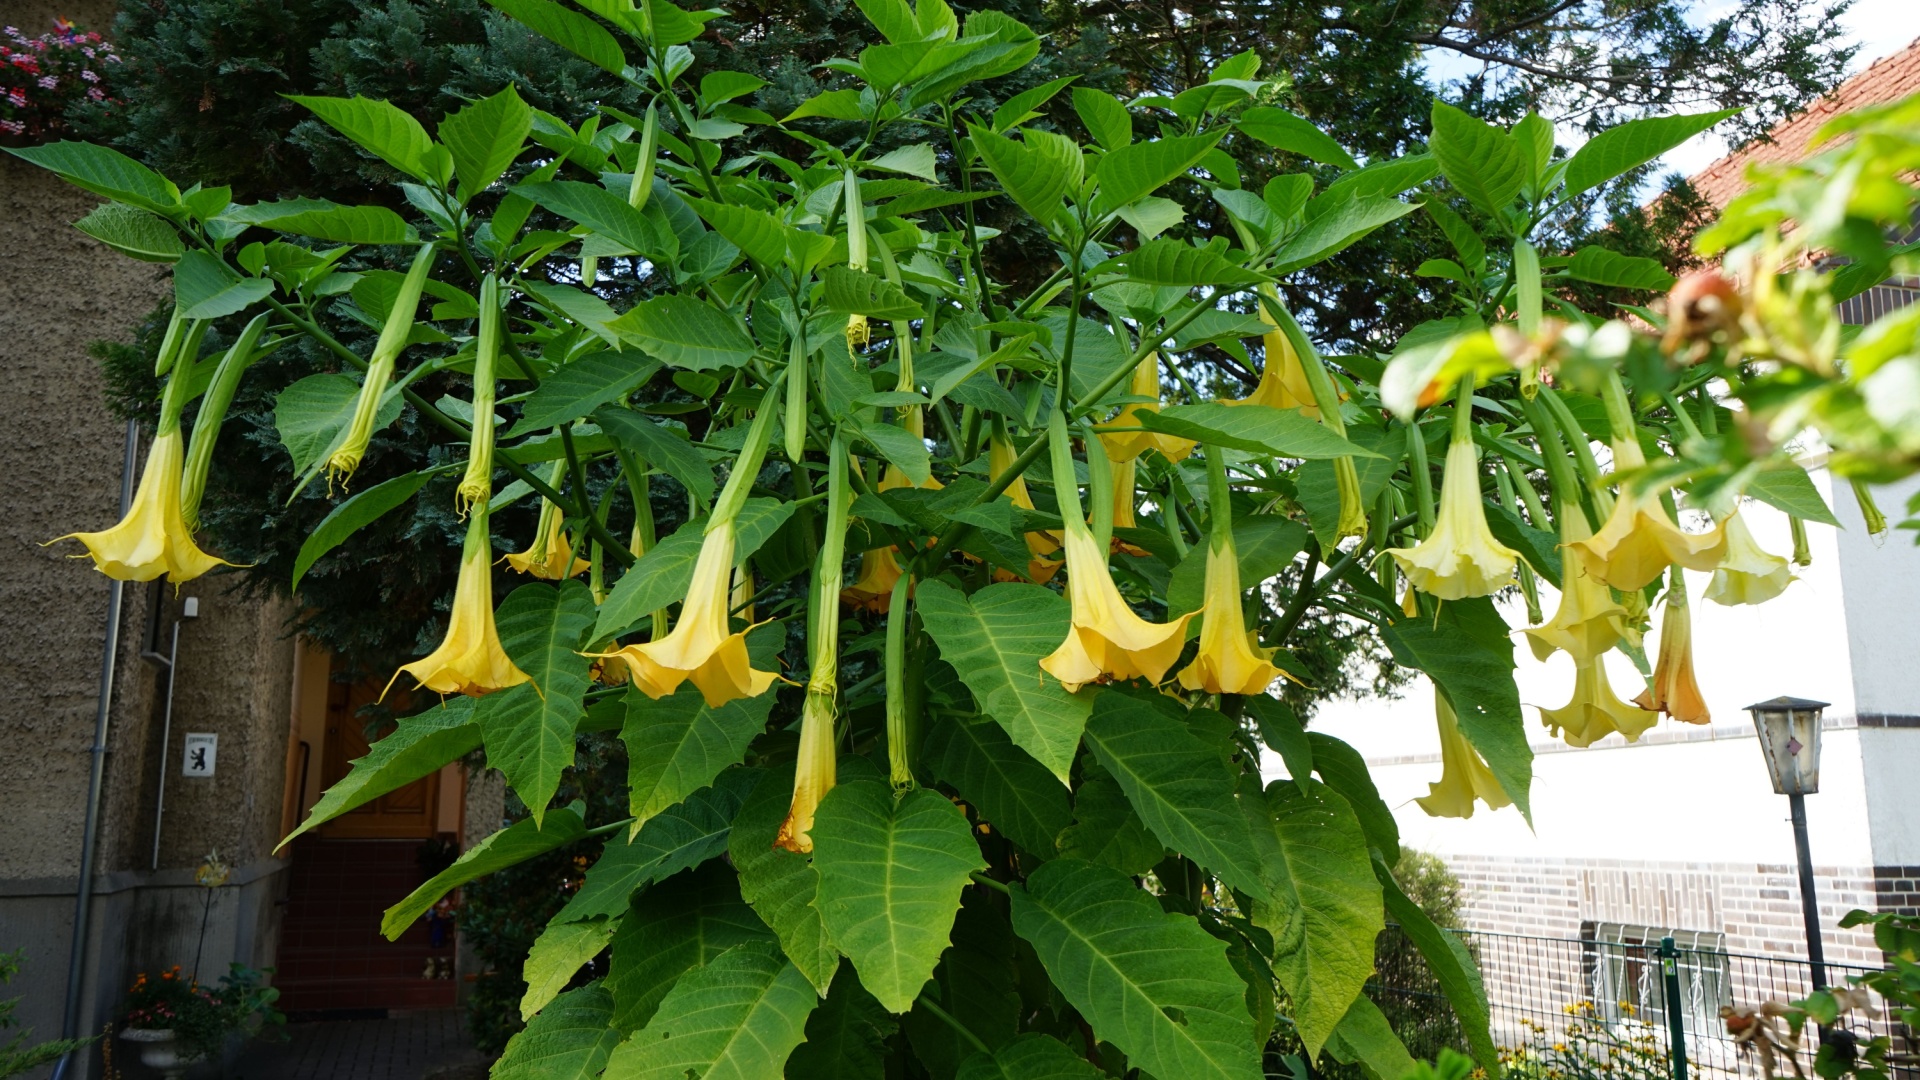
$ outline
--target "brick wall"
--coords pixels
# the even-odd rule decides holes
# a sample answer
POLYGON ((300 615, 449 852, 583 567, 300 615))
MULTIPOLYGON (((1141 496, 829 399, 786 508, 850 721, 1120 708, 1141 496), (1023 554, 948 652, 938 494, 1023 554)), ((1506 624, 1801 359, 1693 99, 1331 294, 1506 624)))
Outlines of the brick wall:
POLYGON ((1876 909, 1885 912, 1889 911, 1911 916, 1920 916, 1920 866, 1884 866, 1875 868, 1873 884, 1877 900, 1876 909))

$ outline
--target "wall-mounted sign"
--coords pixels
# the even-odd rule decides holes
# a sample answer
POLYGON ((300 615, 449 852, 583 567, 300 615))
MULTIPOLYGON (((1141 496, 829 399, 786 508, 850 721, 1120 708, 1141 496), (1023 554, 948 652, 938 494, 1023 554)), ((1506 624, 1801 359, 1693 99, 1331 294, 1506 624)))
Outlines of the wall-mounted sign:
POLYGON ((186 777, 210 777, 215 775, 218 737, 217 733, 186 733, 182 769, 182 775, 186 777))

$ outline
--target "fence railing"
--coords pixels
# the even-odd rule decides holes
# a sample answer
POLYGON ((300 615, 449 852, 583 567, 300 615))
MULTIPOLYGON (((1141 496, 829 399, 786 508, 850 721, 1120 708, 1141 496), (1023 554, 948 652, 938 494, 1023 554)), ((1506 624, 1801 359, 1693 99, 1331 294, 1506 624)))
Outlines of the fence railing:
MULTIPOLYGON (((1506 1049, 1559 1041, 1572 1023, 1605 1025, 1614 1036, 1653 1042, 1670 1058, 1674 1051, 1670 1009, 1678 1013, 1690 1077, 1760 1077, 1759 1061, 1741 1051, 1724 1029, 1720 1008, 1800 999, 1812 991, 1811 967, 1806 961, 1732 953, 1712 948, 1679 948, 1674 958, 1679 995, 1669 1002, 1658 941, 1566 939, 1465 931, 1453 931, 1479 964, 1490 1004, 1493 1040, 1506 1049)), ((1397 927, 1389 926, 1376 945, 1376 974, 1369 989, 1417 1058, 1432 1058, 1443 1045, 1465 1050, 1459 1022, 1416 948, 1397 927)), ((1920 1040, 1883 1007, 1871 1013, 1852 1012, 1842 1025, 1864 1039, 1887 1034, 1897 1055, 1920 1050, 1920 1040)), ((1844 985, 1847 977, 1869 969, 1826 964, 1829 984, 1844 985)), ((1908 1065, 1894 1070, 1895 1080, 1920 1080, 1920 1069, 1908 1065)), ((1811 1036, 1801 1064, 1811 1066, 1811 1036)))

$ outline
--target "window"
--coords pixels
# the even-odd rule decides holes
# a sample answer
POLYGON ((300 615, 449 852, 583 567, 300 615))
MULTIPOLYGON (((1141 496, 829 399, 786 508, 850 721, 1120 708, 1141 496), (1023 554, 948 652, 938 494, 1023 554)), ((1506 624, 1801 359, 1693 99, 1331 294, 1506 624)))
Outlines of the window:
POLYGON ((1731 1004, 1729 963, 1725 933, 1674 929, 1631 924, 1597 922, 1584 925, 1582 936, 1590 942, 1587 973, 1597 1014, 1607 1021, 1622 1022, 1633 1018, 1651 1025, 1665 1025, 1667 1020, 1664 979, 1658 950, 1662 938, 1671 935, 1680 954, 1676 961, 1683 1029, 1690 1033, 1714 1033, 1720 1007, 1731 1004))

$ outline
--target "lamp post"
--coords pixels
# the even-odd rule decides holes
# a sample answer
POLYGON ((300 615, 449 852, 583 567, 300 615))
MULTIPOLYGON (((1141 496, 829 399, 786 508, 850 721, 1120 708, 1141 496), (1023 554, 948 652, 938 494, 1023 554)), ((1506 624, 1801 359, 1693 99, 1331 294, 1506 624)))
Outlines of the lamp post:
POLYGON ((1827 988, 1823 948, 1808 839, 1804 796, 1818 791, 1821 715, 1828 703, 1783 696, 1746 707, 1751 712, 1775 793, 1788 796, 1796 849, 1800 889, 1813 986, 1816 991, 1827 988))

